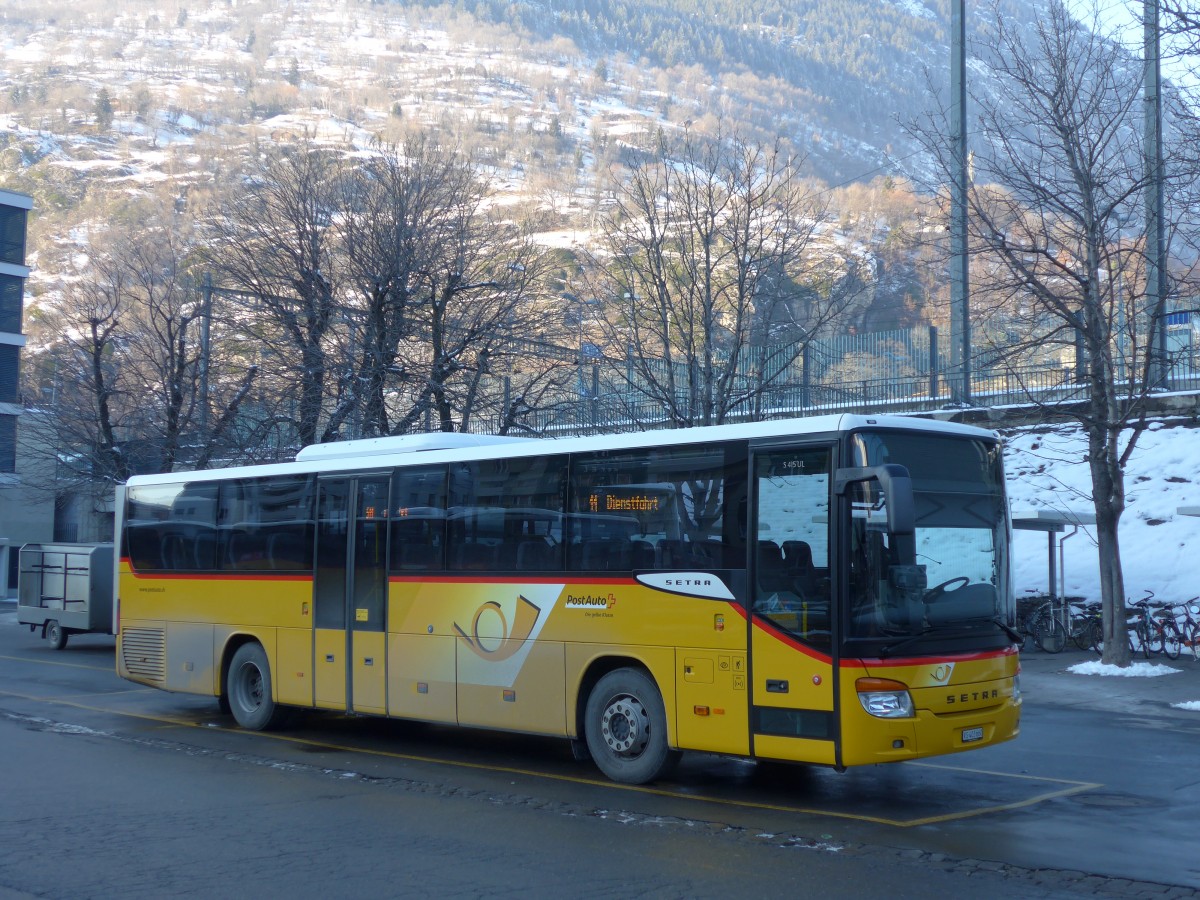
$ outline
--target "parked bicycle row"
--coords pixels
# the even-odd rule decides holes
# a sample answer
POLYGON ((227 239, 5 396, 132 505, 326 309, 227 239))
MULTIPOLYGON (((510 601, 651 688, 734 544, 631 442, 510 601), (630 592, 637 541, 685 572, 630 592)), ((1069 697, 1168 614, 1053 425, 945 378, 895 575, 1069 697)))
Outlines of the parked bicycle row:
MULTIPOLYGON (((1179 659, 1186 651, 1200 661, 1200 596, 1178 604, 1155 602, 1153 591, 1146 590, 1144 598, 1127 604, 1127 631, 1131 654, 1143 656, 1148 659, 1160 654, 1171 660, 1179 659)), ((1025 601, 1018 604, 1018 629, 1025 639, 1023 650, 1037 650, 1053 653, 1062 652, 1070 642, 1080 649, 1090 649, 1101 655, 1104 648, 1103 620, 1100 603, 1066 603, 1066 615, 1062 605, 1056 605, 1047 599, 1025 601)))

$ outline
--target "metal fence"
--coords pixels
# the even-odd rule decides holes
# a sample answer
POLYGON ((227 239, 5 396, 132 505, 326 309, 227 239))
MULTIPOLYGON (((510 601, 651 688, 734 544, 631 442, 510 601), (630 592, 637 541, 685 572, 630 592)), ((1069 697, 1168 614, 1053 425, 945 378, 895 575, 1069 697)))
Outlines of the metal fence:
MULTIPOLYGON (((939 352, 936 329, 924 328, 812 340, 781 378, 753 400, 725 415, 728 422, 846 412, 871 413, 927 411, 964 406, 989 407, 1082 401, 1089 395, 1086 373, 1071 361, 1017 366, 983 354, 973 361, 969 393, 958 389, 947 359, 939 352)), ((539 435, 569 435, 651 429, 682 424, 701 424, 697 415, 682 423, 659 402, 648 398, 649 386, 639 382, 631 366, 581 362, 577 394, 524 415, 518 430, 539 435)), ((1164 391, 1200 391, 1200 351, 1189 342, 1170 351, 1164 391)), ((476 419, 473 430, 495 432, 501 424, 485 417, 476 419)), ((1126 395, 1136 395, 1143 386, 1135 379, 1124 385, 1126 395)), ((686 371, 678 371, 677 382, 687 384, 686 371)), ((679 398, 676 407, 687 410, 686 398, 679 398)))

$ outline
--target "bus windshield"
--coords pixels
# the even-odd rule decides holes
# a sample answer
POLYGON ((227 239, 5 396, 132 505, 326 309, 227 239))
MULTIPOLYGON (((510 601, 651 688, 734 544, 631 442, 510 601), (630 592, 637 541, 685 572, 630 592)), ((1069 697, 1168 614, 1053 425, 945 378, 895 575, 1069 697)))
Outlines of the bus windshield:
MULTIPOLYGON (((1006 517, 1000 444, 976 439, 936 438, 914 434, 872 432, 852 436, 852 456, 858 466, 876 466, 891 462, 903 464, 911 474, 916 512, 915 548, 917 577, 898 557, 895 538, 887 533, 884 500, 876 481, 852 486, 852 516, 849 561, 850 594, 844 633, 850 641, 882 641, 881 652, 894 648, 896 638, 985 638, 1009 641, 1005 628, 1015 624, 1015 606, 1010 587, 1006 517)), ((906 651, 914 642, 905 640, 906 651)))

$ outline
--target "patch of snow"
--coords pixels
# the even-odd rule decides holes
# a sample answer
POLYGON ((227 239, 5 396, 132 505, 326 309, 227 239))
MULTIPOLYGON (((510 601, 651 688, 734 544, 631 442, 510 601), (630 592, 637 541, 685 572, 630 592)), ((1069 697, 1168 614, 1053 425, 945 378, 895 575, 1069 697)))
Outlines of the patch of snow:
POLYGON ((1080 675, 1096 675, 1110 677, 1156 677, 1174 674, 1179 674, 1183 671, 1169 666, 1143 662, 1135 662, 1124 668, 1096 661, 1090 661, 1071 666, 1065 671, 1080 675))

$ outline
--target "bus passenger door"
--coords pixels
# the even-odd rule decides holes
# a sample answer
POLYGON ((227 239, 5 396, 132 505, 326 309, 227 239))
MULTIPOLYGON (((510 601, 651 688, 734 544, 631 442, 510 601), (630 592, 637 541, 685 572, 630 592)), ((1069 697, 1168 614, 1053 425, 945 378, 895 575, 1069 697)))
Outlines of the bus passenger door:
POLYGON ((386 714, 386 564, 389 476, 373 476, 322 479, 319 484, 317 554, 314 593, 315 702, 318 707, 378 714, 386 714))
POLYGON ((754 516, 751 526, 751 728, 755 756, 834 764, 837 735, 833 662, 834 614, 831 571, 830 489, 833 449, 830 445, 764 449, 754 454, 754 516))

